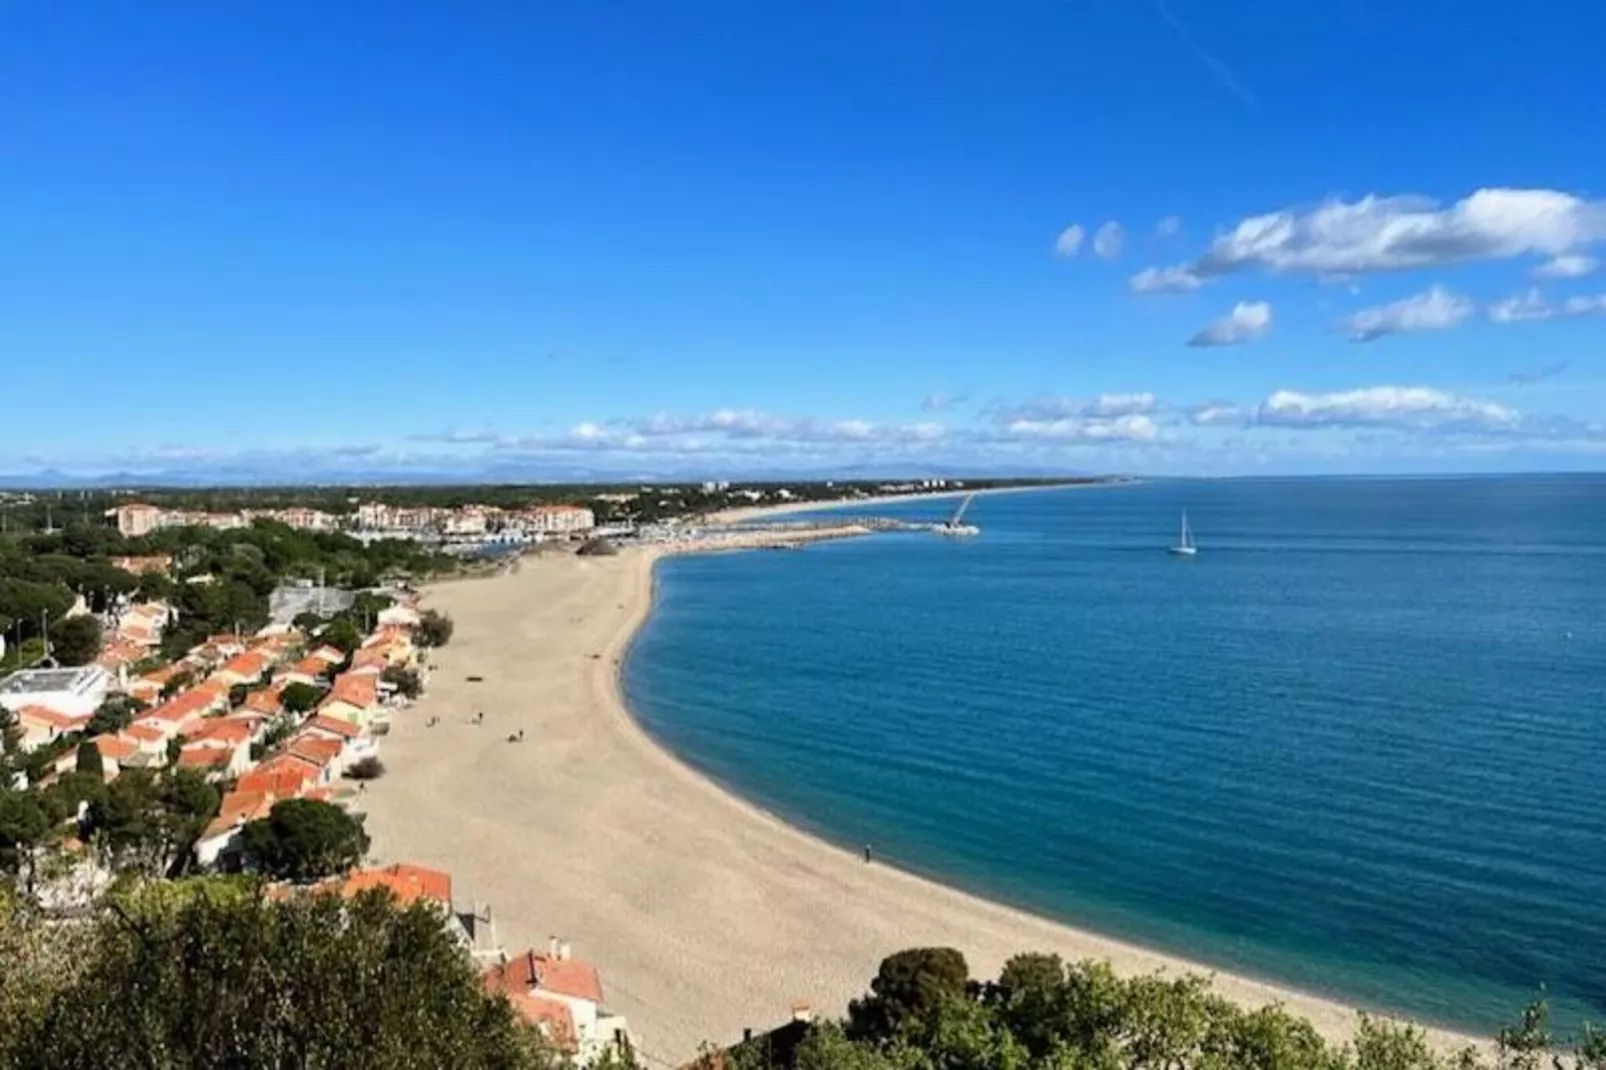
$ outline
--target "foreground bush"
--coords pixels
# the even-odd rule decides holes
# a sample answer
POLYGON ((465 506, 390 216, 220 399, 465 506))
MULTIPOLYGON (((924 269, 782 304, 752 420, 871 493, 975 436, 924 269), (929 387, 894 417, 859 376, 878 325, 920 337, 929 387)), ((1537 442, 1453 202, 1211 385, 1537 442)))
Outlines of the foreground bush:
POLYGON ((62 925, 24 924, 13 910, 0 918, 0 1065, 45 1070, 95 1070, 111 1067, 359 1070, 461 1068, 545 1068, 557 1065, 536 1032, 520 1022, 504 998, 485 993, 470 957, 449 937, 437 913, 422 903, 402 911, 386 893, 371 892, 349 903, 329 894, 270 901, 252 884, 205 880, 150 886, 121 899, 92 922, 81 924, 69 954, 41 955, 41 947, 62 939, 62 925))
POLYGON ((799 1037, 792 1026, 700 1060, 704 1066, 736 1070, 1060 1070, 1550 1070, 1554 1067, 1606 1070, 1606 1036, 1588 1030, 1576 1046, 1555 1042, 1548 1033, 1543 1005, 1530 1008, 1520 1025, 1501 1034, 1487 1056, 1472 1051, 1443 1055, 1432 1050, 1419 1029, 1362 1016, 1350 1045, 1330 1046, 1308 1022, 1277 1007, 1247 1010, 1213 993, 1207 978, 1154 976, 1123 979, 1104 963, 1067 964, 1053 955, 1020 955, 1008 962, 996 983, 974 981, 959 951, 932 947, 901 952, 885 959, 867 994, 852 1004, 846 1022, 814 1025, 799 1037))

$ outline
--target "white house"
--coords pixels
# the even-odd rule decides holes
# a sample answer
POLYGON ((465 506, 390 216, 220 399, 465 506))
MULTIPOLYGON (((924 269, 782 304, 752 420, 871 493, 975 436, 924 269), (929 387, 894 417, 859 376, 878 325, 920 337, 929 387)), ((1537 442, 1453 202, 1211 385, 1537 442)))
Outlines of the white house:
POLYGON ((575 1055, 579 1066, 592 1065, 610 1050, 628 1050, 629 1041, 626 1019, 605 1009, 599 974, 594 965, 573 958, 568 944, 553 938, 545 955, 529 949, 489 969, 485 975, 486 986, 509 995, 516 1009, 545 1033, 553 1043, 575 1055))
POLYGON ((0 681, 0 704, 15 712, 31 706, 47 708, 68 716, 91 715, 105 699, 112 682, 111 675, 102 667, 93 664, 72 668, 25 669, 14 673, 0 681))

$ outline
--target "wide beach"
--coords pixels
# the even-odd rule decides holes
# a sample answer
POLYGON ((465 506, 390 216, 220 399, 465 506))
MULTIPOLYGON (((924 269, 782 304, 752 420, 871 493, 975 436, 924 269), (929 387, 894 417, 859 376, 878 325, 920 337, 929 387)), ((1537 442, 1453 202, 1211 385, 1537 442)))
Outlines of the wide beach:
MULTIPOLYGON (((1109 960, 1122 972, 1204 970, 1185 961, 1031 916, 860 858, 801 832, 724 791, 659 747, 626 712, 617 673, 632 636, 650 610, 656 548, 633 548, 611 558, 557 554, 525 559, 515 574, 438 586, 427 602, 456 619, 455 640, 439 651, 429 692, 417 707, 398 718, 383 752, 390 772, 364 796, 376 855, 386 861, 411 860, 451 870, 457 896, 491 903, 503 943, 512 951, 560 935, 602 970, 608 1003, 629 1018, 642 1054, 655 1064, 680 1064, 706 1041, 723 1043, 785 1019, 794 1000, 833 1016, 864 989, 882 956, 907 946, 950 945, 963 949, 977 975, 992 975, 1009 955, 1028 949, 1109 960)), ((1280 1001, 1335 1039, 1350 1034, 1355 1013, 1338 1003, 1239 977, 1217 974, 1218 991, 1247 1005, 1280 1001)), ((1441 1031, 1433 1039, 1448 1048, 1466 1040, 1441 1031)))

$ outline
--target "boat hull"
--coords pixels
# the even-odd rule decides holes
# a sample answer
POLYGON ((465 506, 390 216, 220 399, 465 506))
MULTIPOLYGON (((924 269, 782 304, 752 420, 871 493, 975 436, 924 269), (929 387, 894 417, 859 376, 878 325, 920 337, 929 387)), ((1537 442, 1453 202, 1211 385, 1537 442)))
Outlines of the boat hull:
POLYGON ((1168 553, 1172 555, 1181 557, 1192 558, 1196 556, 1197 552, 1196 548, 1191 546, 1176 546, 1168 548, 1168 553))

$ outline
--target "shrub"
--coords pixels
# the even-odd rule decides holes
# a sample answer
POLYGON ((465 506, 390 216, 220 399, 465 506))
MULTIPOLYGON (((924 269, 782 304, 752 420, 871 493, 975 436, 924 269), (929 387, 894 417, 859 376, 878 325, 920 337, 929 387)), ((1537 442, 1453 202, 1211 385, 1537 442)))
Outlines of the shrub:
POLYGON ((356 780, 368 780, 377 779, 385 773, 385 766, 377 756, 369 756, 358 760, 348 767, 345 774, 348 778, 356 780))

